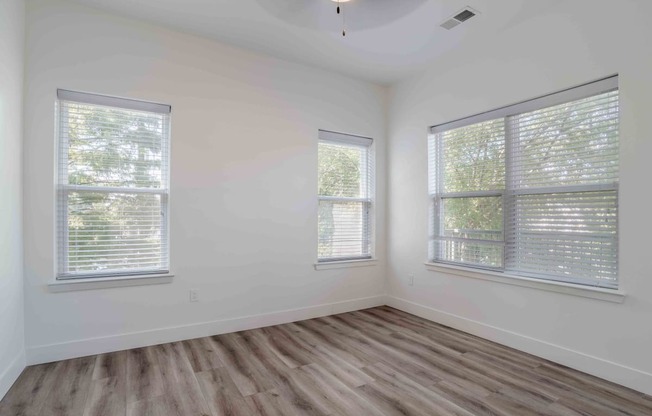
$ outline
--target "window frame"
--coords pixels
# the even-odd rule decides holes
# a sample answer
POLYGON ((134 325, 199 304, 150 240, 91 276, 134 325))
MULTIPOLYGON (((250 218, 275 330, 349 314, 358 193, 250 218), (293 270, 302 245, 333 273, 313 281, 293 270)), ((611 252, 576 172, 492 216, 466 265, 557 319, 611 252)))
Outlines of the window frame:
MULTIPOLYGON (((340 263, 349 263, 351 264, 362 263, 375 260, 375 229, 374 225, 375 217, 375 162, 374 139, 357 135, 336 132, 320 129, 318 132, 318 160, 319 158, 319 143, 325 143, 336 144, 361 148, 365 148, 366 169, 361 169, 361 181, 365 179, 367 191, 367 197, 341 197, 325 196, 321 195, 317 191, 317 198, 318 212, 321 201, 345 202, 359 202, 364 204, 365 208, 363 211, 363 229, 361 241, 368 247, 369 255, 338 257, 319 257, 319 249, 317 252, 317 259, 315 265, 321 265, 321 266, 340 263)), ((317 224, 319 230, 319 217, 317 217, 317 224)), ((319 234, 318 236, 317 247, 319 247, 319 234)))
POLYGON ((56 269, 55 287, 64 284, 87 281, 97 283, 109 283, 109 287, 119 279, 140 279, 161 276, 168 278, 173 277, 170 273, 170 223, 169 212, 171 137, 171 106, 163 104, 133 99, 62 89, 57 89, 55 112, 56 149, 55 156, 55 223, 56 269), (69 145, 59 120, 68 116, 61 113, 68 110, 62 105, 62 101, 101 106, 118 109, 151 112, 165 115, 166 119, 162 126, 162 164, 165 168, 161 170, 161 188, 127 187, 95 186, 91 185, 72 185, 68 183, 68 174, 63 172, 61 167, 67 164, 68 151, 62 147, 69 145), (141 194, 156 195, 160 196, 161 216, 161 256, 164 261, 161 268, 148 270, 132 268, 123 271, 69 272, 68 266, 69 254, 67 242, 69 233, 68 218, 68 198, 70 193, 79 191, 109 194, 141 194))
POLYGON ((577 285, 584 288, 593 287, 616 292, 619 291, 620 281, 618 274, 618 250, 619 232, 617 224, 615 234, 616 273, 615 282, 602 285, 598 278, 591 279, 568 276, 562 277, 523 271, 510 267, 508 245, 516 246, 515 229, 509 225, 508 217, 514 214, 517 196, 528 195, 548 195, 593 192, 615 192, 617 208, 619 195, 619 182, 598 184, 547 186, 539 186, 528 188, 515 188, 513 178, 515 170, 511 165, 514 158, 512 148, 519 135, 511 128, 513 118, 523 114, 558 105, 572 102, 613 91, 619 91, 618 74, 595 81, 504 107, 430 127, 428 138, 429 164, 428 168, 429 182, 430 219, 429 258, 427 264, 449 266, 479 272, 484 271, 503 275, 507 278, 526 279, 533 279, 544 284, 549 283, 577 285), (441 140, 436 139, 435 134, 496 119, 504 119, 505 169, 504 189, 447 193, 438 191, 443 189, 443 151, 434 148, 441 145, 441 140), (443 201, 448 198, 470 198, 473 197, 501 197, 503 221, 502 231, 503 241, 462 239, 476 243, 494 245, 501 243, 503 250, 502 267, 496 267, 444 260, 442 255, 443 245, 439 244, 440 253, 437 253, 437 241, 455 239, 442 234, 444 218, 443 201), (431 158, 432 152, 439 157, 436 161, 431 158))

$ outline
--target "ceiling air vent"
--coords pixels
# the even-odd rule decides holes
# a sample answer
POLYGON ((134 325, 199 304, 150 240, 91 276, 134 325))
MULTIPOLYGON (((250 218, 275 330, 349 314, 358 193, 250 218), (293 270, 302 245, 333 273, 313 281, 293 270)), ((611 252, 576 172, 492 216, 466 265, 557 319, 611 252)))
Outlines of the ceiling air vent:
POLYGON ((467 7, 462 10, 450 18, 443 22, 440 26, 445 29, 449 30, 466 21, 477 15, 478 13, 477 11, 467 6, 467 7))

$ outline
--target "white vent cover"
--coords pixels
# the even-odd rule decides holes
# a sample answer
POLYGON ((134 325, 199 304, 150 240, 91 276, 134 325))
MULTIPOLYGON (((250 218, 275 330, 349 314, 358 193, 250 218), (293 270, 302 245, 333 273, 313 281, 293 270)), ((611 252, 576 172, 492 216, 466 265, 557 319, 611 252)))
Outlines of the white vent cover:
POLYGON ((440 26, 445 29, 449 30, 466 21, 479 14, 479 12, 471 7, 467 6, 448 19, 443 22, 440 26))

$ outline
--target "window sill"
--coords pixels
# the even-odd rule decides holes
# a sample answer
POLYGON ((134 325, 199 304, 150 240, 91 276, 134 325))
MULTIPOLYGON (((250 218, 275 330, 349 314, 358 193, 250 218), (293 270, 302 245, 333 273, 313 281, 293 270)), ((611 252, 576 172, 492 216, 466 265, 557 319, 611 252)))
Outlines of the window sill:
POLYGON ((426 262, 425 265, 427 270, 460 276, 496 282, 506 284, 531 288, 548 291, 589 298, 616 303, 623 303, 626 295, 623 291, 571 284, 560 282, 548 281, 530 278, 485 270, 479 270, 453 265, 426 262))
POLYGON ((314 266, 315 270, 323 270, 345 268, 363 267, 376 266, 378 261, 377 259, 364 259, 362 260, 358 260, 336 261, 319 263, 315 263, 314 266))
POLYGON ((156 274, 142 275, 124 276, 93 278, 85 278, 62 280, 58 280, 48 283, 48 288, 50 292, 61 292, 89 290, 120 287, 139 286, 171 283, 174 275, 169 273, 164 274, 156 274))

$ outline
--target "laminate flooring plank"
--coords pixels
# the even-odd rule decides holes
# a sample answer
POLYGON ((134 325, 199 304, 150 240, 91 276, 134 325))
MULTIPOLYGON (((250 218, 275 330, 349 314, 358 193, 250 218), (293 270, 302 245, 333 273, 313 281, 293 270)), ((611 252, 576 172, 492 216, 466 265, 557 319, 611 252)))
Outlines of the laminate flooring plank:
POLYGON ((382 412, 369 402, 320 366, 316 364, 310 364, 297 369, 311 379, 322 396, 327 403, 330 410, 343 415, 358 415, 383 416, 382 412))
MULTIPOLYGON (((237 342, 240 344, 243 349, 249 356, 253 365, 259 373, 264 374, 270 381, 270 385, 278 386, 285 383, 289 374, 293 370, 289 367, 272 351, 266 347, 265 340, 259 336, 258 332, 248 331, 241 335, 237 342)), ((273 389, 274 387, 266 389, 269 390, 273 389)))
POLYGON ((376 340, 380 342, 386 342, 389 340, 397 345, 401 345, 411 346, 413 352, 420 354, 431 355, 447 359, 447 358, 454 359, 463 355, 463 354, 456 350, 441 344, 426 337, 419 336, 418 334, 413 334, 402 332, 393 332, 383 338, 376 336, 376 340))
POLYGON ((212 416, 249 416, 254 413, 249 405, 242 396, 230 376, 226 368, 220 368, 197 373, 198 380, 211 412, 212 416))
POLYGON ((652 415, 652 397, 644 395, 635 391, 598 378, 587 374, 582 373, 560 365, 552 363, 547 363, 536 368, 535 372, 544 376, 558 380, 570 388, 564 396, 577 396, 592 400, 598 401, 608 407, 615 407, 628 408, 630 413, 637 415, 652 415))
POLYGON ((57 378, 56 370, 58 363, 48 363, 27 367, 23 372, 0 403, 0 415, 5 416, 40 416, 40 412, 50 391, 57 382, 57 378))
POLYGON ((415 324, 405 320, 394 321, 390 318, 386 320, 370 311, 363 311, 361 314, 367 315, 370 320, 376 320, 379 324, 384 322, 391 331, 389 332, 396 334, 400 334, 404 337, 417 340, 422 343, 431 344, 433 348, 441 348, 442 351, 448 351, 452 354, 458 355, 467 352, 475 350, 476 346, 464 343, 457 339, 452 339, 445 337, 436 336, 428 337, 430 330, 425 330, 420 326, 416 324, 414 329, 409 327, 415 324))
POLYGON ((114 352, 97 355, 93 372, 92 377, 93 380, 100 380, 108 377, 126 380, 127 355, 127 351, 117 351, 119 352, 114 352))
POLYGON ((504 398, 541 414, 550 414, 549 408, 551 404, 557 401, 557 399, 553 400, 534 394, 532 394, 524 390, 511 387, 505 387, 496 394, 490 395, 489 397, 497 395, 504 397, 504 398))
POLYGON ((426 385, 441 380, 429 365, 411 355, 399 350, 391 348, 384 344, 383 338, 378 337, 385 334, 375 334, 375 337, 357 330, 350 333, 344 338, 342 343, 347 344, 351 352, 355 351, 359 354, 365 354, 366 358, 362 363, 360 368, 372 365, 378 362, 383 362, 395 368, 401 368, 413 375, 413 377, 426 385))
MULTIPOLYGON (((156 358, 152 353, 151 348, 137 348, 127 351, 127 403, 129 409, 129 404, 135 402, 148 401, 164 394, 163 378, 157 362, 156 358)), ((153 406, 159 406, 158 401, 152 403, 153 406)), ((148 404, 146 403, 140 405, 143 406, 148 404)))
POLYGON ((314 357, 310 351, 303 348, 291 337, 289 337, 277 327, 269 327, 252 331, 254 335, 258 338, 260 343, 262 344, 281 360, 288 368, 296 368, 300 366, 308 364, 313 361, 314 357))
POLYGON ((224 366, 224 364, 220 358, 213 343, 211 338, 205 337, 206 338, 201 338, 182 341, 183 348, 194 372, 199 372, 219 368, 224 366))
POLYGON ((465 382, 458 384, 445 380, 443 380, 429 387, 429 388, 452 402, 465 409, 475 416, 507 416, 504 412, 487 404, 486 398, 493 393, 485 389, 470 382, 465 382))
MULTIPOLYGON (((387 335, 393 332, 396 332, 398 328, 393 327, 386 321, 378 319, 372 315, 366 314, 360 311, 353 312, 337 315, 333 318, 352 323, 360 330, 370 330, 387 335)), ((402 329, 403 332, 406 329, 402 329)))
POLYGON ((371 351, 357 348, 350 341, 350 333, 345 337, 323 325, 318 325, 310 321, 297 322, 293 324, 305 331, 296 335, 307 339, 311 339, 312 343, 316 345, 323 345, 330 349, 340 352, 355 360, 355 365, 360 368, 375 363, 378 359, 373 356, 371 351))
POLYGON ((601 416, 601 414, 595 413, 590 412, 588 409, 584 408, 579 410, 575 410, 570 408, 559 402, 556 402, 550 405, 550 410, 557 416, 601 416))
POLYGON ((472 335, 463 333, 433 322, 426 321, 421 318, 415 317, 400 311, 381 307, 361 311, 361 313, 368 314, 387 321, 396 332, 409 336, 409 334, 417 334, 439 344, 462 353, 479 350, 487 351, 495 355, 502 356, 506 354, 510 357, 515 359, 517 358, 525 364, 530 366, 535 367, 546 361, 539 358, 528 354, 513 350, 472 335))
POLYGON ((286 328, 279 331, 287 331, 287 340, 292 339, 293 349, 295 344, 301 353, 306 353, 302 360, 304 365, 316 363, 323 367, 325 370, 334 375, 348 386, 357 387, 374 380, 358 368, 355 364, 362 366, 362 362, 358 362, 358 360, 349 354, 326 347, 317 342, 311 343, 300 338, 296 333, 286 328))
POLYGON ((489 372, 497 375, 504 385, 519 389, 523 386, 535 386, 535 389, 544 401, 556 400, 564 395, 569 391, 569 387, 553 378, 546 377, 535 372, 535 368, 524 366, 520 367, 503 359, 484 354, 478 351, 475 351, 464 354, 464 358, 475 362, 485 368, 485 373, 489 372), (510 377, 505 380, 505 376, 510 377))
POLYGON ((162 344, 148 348, 156 359, 162 376, 164 393, 170 406, 176 409, 183 415, 209 416, 210 412, 203 393, 196 378, 191 364, 185 353, 182 343, 176 342, 174 343, 162 344))
POLYGON ((322 317, 311 320, 313 324, 317 325, 322 324, 323 328, 337 333, 341 335, 345 335, 353 331, 357 330, 357 328, 354 328, 338 319, 334 316, 325 316, 327 317, 322 317))
POLYGON ((390 307, 385 306, 377 308, 379 312, 384 312, 394 314, 401 317, 406 321, 410 321, 414 324, 418 324, 422 328, 420 332, 437 340, 443 337, 447 337, 458 342, 465 342, 470 344, 470 350, 475 350, 485 348, 491 349, 498 353, 498 351, 506 351, 514 354, 514 356, 532 360, 542 363, 546 362, 545 360, 523 352, 512 349, 482 338, 424 319, 390 307))
POLYGON ((493 367, 484 362, 475 361, 466 357, 468 353, 460 355, 452 355, 440 354, 425 346, 415 342, 399 342, 395 337, 385 342, 395 349, 412 355, 414 359, 425 365, 431 365, 437 372, 437 376, 443 379, 459 378, 481 383, 485 388, 497 393, 503 385, 513 386, 519 388, 530 388, 532 394, 540 394, 555 399, 554 393, 547 389, 529 386, 525 383, 521 383, 522 379, 518 375, 512 374, 499 367, 493 367))
MULTIPOLYGON (((83 416, 126 416, 126 375, 124 372, 122 377, 104 377, 91 381, 90 392, 85 405, 83 416)), ((126 366, 126 354, 125 356, 125 368, 126 366)))
POLYGON ((167 396, 162 395, 156 397, 137 401, 127 404, 127 416, 188 416, 179 413, 179 410, 175 408, 173 404, 168 400, 167 396))
POLYGON ((221 357, 229 374, 243 396, 245 396, 273 389, 276 386, 266 371, 261 371, 249 354, 245 352, 238 341, 238 336, 234 334, 226 334, 212 337, 219 349, 221 357))
MULTIPOLYGON (((428 386, 441 381, 442 374, 437 375, 438 372, 414 362, 397 359, 388 358, 381 361, 384 364, 397 371, 401 371, 408 375, 413 380, 424 386, 428 386)), ((370 377, 368 373, 364 373, 370 377)))
POLYGON ((356 388, 356 393, 360 395, 377 408, 384 414, 388 416, 433 416, 433 413, 428 409, 424 409, 419 405, 414 403, 389 386, 381 382, 375 381, 356 388))
POLYGON ((250 409, 254 412, 252 415, 261 416, 300 416, 304 413, 299 414, 290 404, 287 400, 280 395, 275 389, 264 393, 258 393, 248 396, 244 399, 248 404, 250 409))
POLYGON ((367 366, 386 359, 391 359, 401 361, 409 360, 412 358, 404 354, 400 351, 394 350, 382 344, 360 331, 357 330, 346 335, 346 337, 339 337, 335 334, 329 334, 325 331, 325 335, 338 340, 340 344, 347 345, 350 352, 354 352, 365 360, 367 366))
POLYGON ((314 363, 318 365, 348 386, 353 387, 358 387, 364 384, 374 381, 371 377, 338 355, 327 349, 317 346, 315 352, 318 356, 314 363))
POLYGON ((593 395, 586 396, 573 394, 560 398, 557 402, 565 407, 579 412, 583 411, 593 415, 594 414, 608 416, 648 416, 652 413, 646 412, 642 412, 635 407, 602 400, 599 396, 593 395))
MULTIPOLYGON (((391 359, 392 357, 404 360, 400 363, 400 367, 406 367, 410 364, 424 368, 432 372, 433 375, 439 379, 461 379, 475 382, 494 392, 499 390, 503 385, 496 381, 492 376, 488 376, 468 367, 462 366, 455 360, 435 354, 420 346, 411 343, 388 338, 382 346, 387 352, 381 355, 379 362, 388 362, 394 366, 396 366, 391 359)), ((376 340, 375 343, 380 343, 380 340, 376 340)), ((371 337, 373 335, 365 335, 371 337)))
MULTIPOLYGON (((295 340, 303 349, 311 353, 318 348, 325 349, 332 353, 337 355, 356 368, 360 368, 373 363, 373 360, 369 360, 362 356, 358 355, 357 351, 352 351, 351 347, 346 344, 330 338, 322 333, 313 333, 308 329, 295 324, 287 324, 280 327, 280 330, 287 331, 288 336, 295 340)), ((309 362, 314 362, 314 358, 309 362)))
MULTIPOLYGON (((480 362, 467 358, 466 354, 457 361, 460 366, 480 374, 484 377, 491 378, 496 382, 500 384, 504 387, 510 387, 520 391, 533 397, 537 396, 544 400, 553 401, 559 398, 559 390, 548 385, 538 384, 529 382, 522 374, 511 373, 505 369, 486 362, 480 362)), ((500 392, 500 388, 496 391, 500 392)))
POLYGON ((49 393, 40 412, 41 416, 82 416, 91 384, 93 368, 96 360, 96 356, 92 356, 62 361, 58 362, 54 371, 56 375, 56 380, 49 393))
POLYGON ((357 316, 352 313, 348 313, 344 314, 334 315, 328 318, 337 323, 341 328, 346 328, 346 332, 342 332, 344 335, 351 332, 358 331, 370 331, 377 332, 381 334, 388 334, 392 331, 385 326, 383 327, 363 317, 357 316))
MULTIPOLYGON (((370 316, 378 320, 386 323, 394 332, 418 334, 426 338, 432 332, 432 328, 415 321, 381 308, 374 308, 361 311, 360 313, 370 316)), ((477 348, 477 345, 465 342, 457 338, 451 339, 447 337, 433 337, 435 341, 460 353, 468 352, 477 348)))
POLYGON ((313 416, 328 416, 330 413, 328 402, 324 399, 315 382, 297 369, 293 369, 288 375, 287 379, 273 391, 278 393, 290 407, 293 413, 300 415, 313 416))
POLYGON ((418 404, 425 409, 429 409, 435 414, 443 416, 474 416, 474 415, 443 396, 438 394, 433 390, 427 388, 414 381, 406 375, 387 366, 381 363, 379 363, 373 366, 365 368, 365 371, 374 377, 378 382, 387 384, 390 387, 400 392, 402 396, 409 400, 413 403, 418 404))
POLYGON ((548 408, 542 408, 534 404, 527 404, 520 400, 516 399, 512 396, 508 396, 502 392, 498 393, 494 393, 485 399, 488 404, 501 410, 505 415, 512 416, 557 416, 548 408))
POLYGON ((186 355, 182 343, 170 343, 147 347, 148 352, 155 362, 162 376, 164 390, 170 383, 191 383, 195 381, 194 372, 191 364, 186 355))
MULTIPOLYGON (((547 361, 535 356, 497 344, 490 343, 487 341, 478 344, 472 351, 481 352, 490 355, 498 359, 502 359, 519 366, 524 367, 535 368, 547 362, 547 361)), ((475 341, 468 340, 467 342, 471 343, 475 341)))

